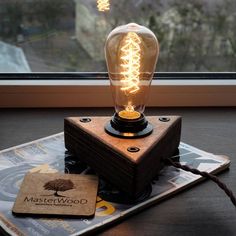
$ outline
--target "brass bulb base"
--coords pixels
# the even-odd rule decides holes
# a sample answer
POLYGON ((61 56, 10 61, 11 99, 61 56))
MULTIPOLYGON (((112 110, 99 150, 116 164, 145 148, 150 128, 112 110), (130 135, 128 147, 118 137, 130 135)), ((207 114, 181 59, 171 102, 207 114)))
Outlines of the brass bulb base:
POLYGON ((153 129, 153 126, 148 122, 143 114, 137 119, 124 119, 120 117, 117 113, 115 113, 112 118, 105 126, 105 131, 109 134, 116 137, 125 138, 129 139, 132 138, 139 138, 144 137, 152 133, 153 129))

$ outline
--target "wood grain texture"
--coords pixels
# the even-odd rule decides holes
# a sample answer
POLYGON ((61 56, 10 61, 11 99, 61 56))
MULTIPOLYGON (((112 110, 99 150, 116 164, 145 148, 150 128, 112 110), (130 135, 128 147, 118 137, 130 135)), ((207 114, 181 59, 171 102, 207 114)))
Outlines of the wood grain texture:
POLYGON ((12 210, 17 215, 41 215, 57 216, 61 217, 65 216, 78 217, 90 217, 94 215, 98 188, 98 180, 97 176, 68 174, 54 173, 50 174, 46 173, 27 173, 25 176, 12 210))
MULTIPOLYGON (((145 235, 166 236, 210 236, 235 235, 236 229, 236 224, 235 209, 225 195, 215 184, 210 181, 206 181, 194 187, 154 206, 111 227, 96 234, 102 236, 112 236, 116 235, 129 236, 141 236, 145 235)), ((231 163, 230 170, 219 175, 220 180, 228 184, 236 194, 236 108, 150 108, 145 111, 147 115, 180 115, 183 117, 182 134, 182 141, 195 146, 201 149, 217 154, 225 154, 231 158, 231 163)), ((63 131, 63 127, 64 117, 73 116, 101 116, 113 114, 113 109, 90 109, 0 109, 0 149, 4 149, 16 145, 63 131)))
POLYGON ((177 116, 168 116, 171 120, 168 122, 163 122, 159 121, 158 116, 150 116, 146 118, 153 126, 153 133, 147 137, 134 139, 123 139, 112 136, 108 134, 104 131, 104 127, 107 122, 112 118, 110 117, 90 117, 92 122, 86 123, 79 122, 81 117, 71 117, 67 119, 75 126, 82 129, 87 132, 92 136, 123 155, 122 156, 128 159, 134 163, 139 163, 142 159, 146 152, 153 148, 166 134, 168 132, 168 128, 174 126, 176 122, 181 122, 180 120, 181 118, 177 116), (136 153, 128 152, 127 147, 134 146, 140 148, 140 151, 136 153))
POLYGON ((148 136, 142 138, 132 139, 123 139, 112 136, 106 133, 104 129, 105 125, 110 119, 110 117, 90 117, 91 121, 87 123, 80 122, 81 117, 70 117, 65 119, 65 124, 64 128, 65 136, 65 145, 68 150, 76 154, 78 158, 88 164, 96 173, 121 190, 127 193, 132 197, 137 197, 147 186, 158 173, 162 166, 163 159, 172 156, 176 151, 179 145, 181 132, 181 117, 177 116, 167 116, 170 120, 167 122, 162 122, 159 120, 160 116, 150 116, 146 118, 153 126, 153 132, 148 136), (129 152, 128 148, 133 146, 139 148, 140 151, 136 152, 129 152))

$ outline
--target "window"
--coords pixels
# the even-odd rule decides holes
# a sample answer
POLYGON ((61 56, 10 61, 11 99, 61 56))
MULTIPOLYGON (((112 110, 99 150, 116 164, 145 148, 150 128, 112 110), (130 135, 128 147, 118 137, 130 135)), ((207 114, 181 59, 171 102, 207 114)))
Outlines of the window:
POLYGON ((161 50, 158 65, 158 71, 169 72, 214 72, 235 71, 236 61, 236 2, 232 0, 225 1, 221 0, 215 1, 200 0, 191 1, 185 0, 181 1, 173 0, 128 0, 111 1, 110 11, 100 13, 97 8, 97 0, 4 0, 0 4, 0 72, 73 72, 106 71, 103 48, 108 33, 117 26, 131 22, 135 22, 149 27, 156 35, 160 42, 161 50))
POLYGON ((47 106, 51 107, 60 106, 111 106, 112 104, 107 73, 102 73, 107 70, 105 64, 103 48, 108 33, 117 26, 131 22, 135 22, 148 27, 155 33, 160 43, 160 55, 152 88, 149 105, 174 106, 197 106, 236 105, 236 70, 236 2, 232 0, 221 0, 213 1, 205 0, 183 1, 171 0, 110 0, 110 11, 100 12, 97 8, 97 0, 5 0, 0 2, 0 107, 18 106, 22 107, 47 106))

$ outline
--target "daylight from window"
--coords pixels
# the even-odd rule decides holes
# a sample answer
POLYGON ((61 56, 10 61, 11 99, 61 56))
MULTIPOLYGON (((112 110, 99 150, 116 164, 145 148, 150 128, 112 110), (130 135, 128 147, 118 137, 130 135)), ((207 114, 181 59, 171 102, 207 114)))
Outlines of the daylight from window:
POLYGON ((93 0, 0 0, 0 72, 100 72, 107 71, 105 63, 104 48, 105 41, 109 32, 117 26, 133 22, 146 26, 154 32, 160 42, 160 54, 157 66, 157 71, 168 72, 234 72, 236 67, 236 0, 180 0, 107 0, 103 1, 93 0))

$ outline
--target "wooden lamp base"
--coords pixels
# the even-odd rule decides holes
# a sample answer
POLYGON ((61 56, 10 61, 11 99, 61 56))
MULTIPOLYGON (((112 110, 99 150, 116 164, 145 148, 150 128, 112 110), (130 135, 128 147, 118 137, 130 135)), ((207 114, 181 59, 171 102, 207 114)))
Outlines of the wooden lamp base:
POLYGON ((104 130, 104 126, 109 122, 110 117, 98 117, 84 118, 72 117, 66 118, 64 123, 65 143, 65 147, 71 152, 75 153, 80 159, 86 163, 100 176, 122 191, 126 193, 132 198, 136 198, 147 186, 159 172, 162 166, 162 160, 172 156, 176 151, 180 143, 181 129, 181 117, 177 116, 167 116, 163 117, 155 116, 150 116, 146 118, 153 125, 153 132, 149 135, 145 137, 134 139, 124 139, 110 135, 104 130))

